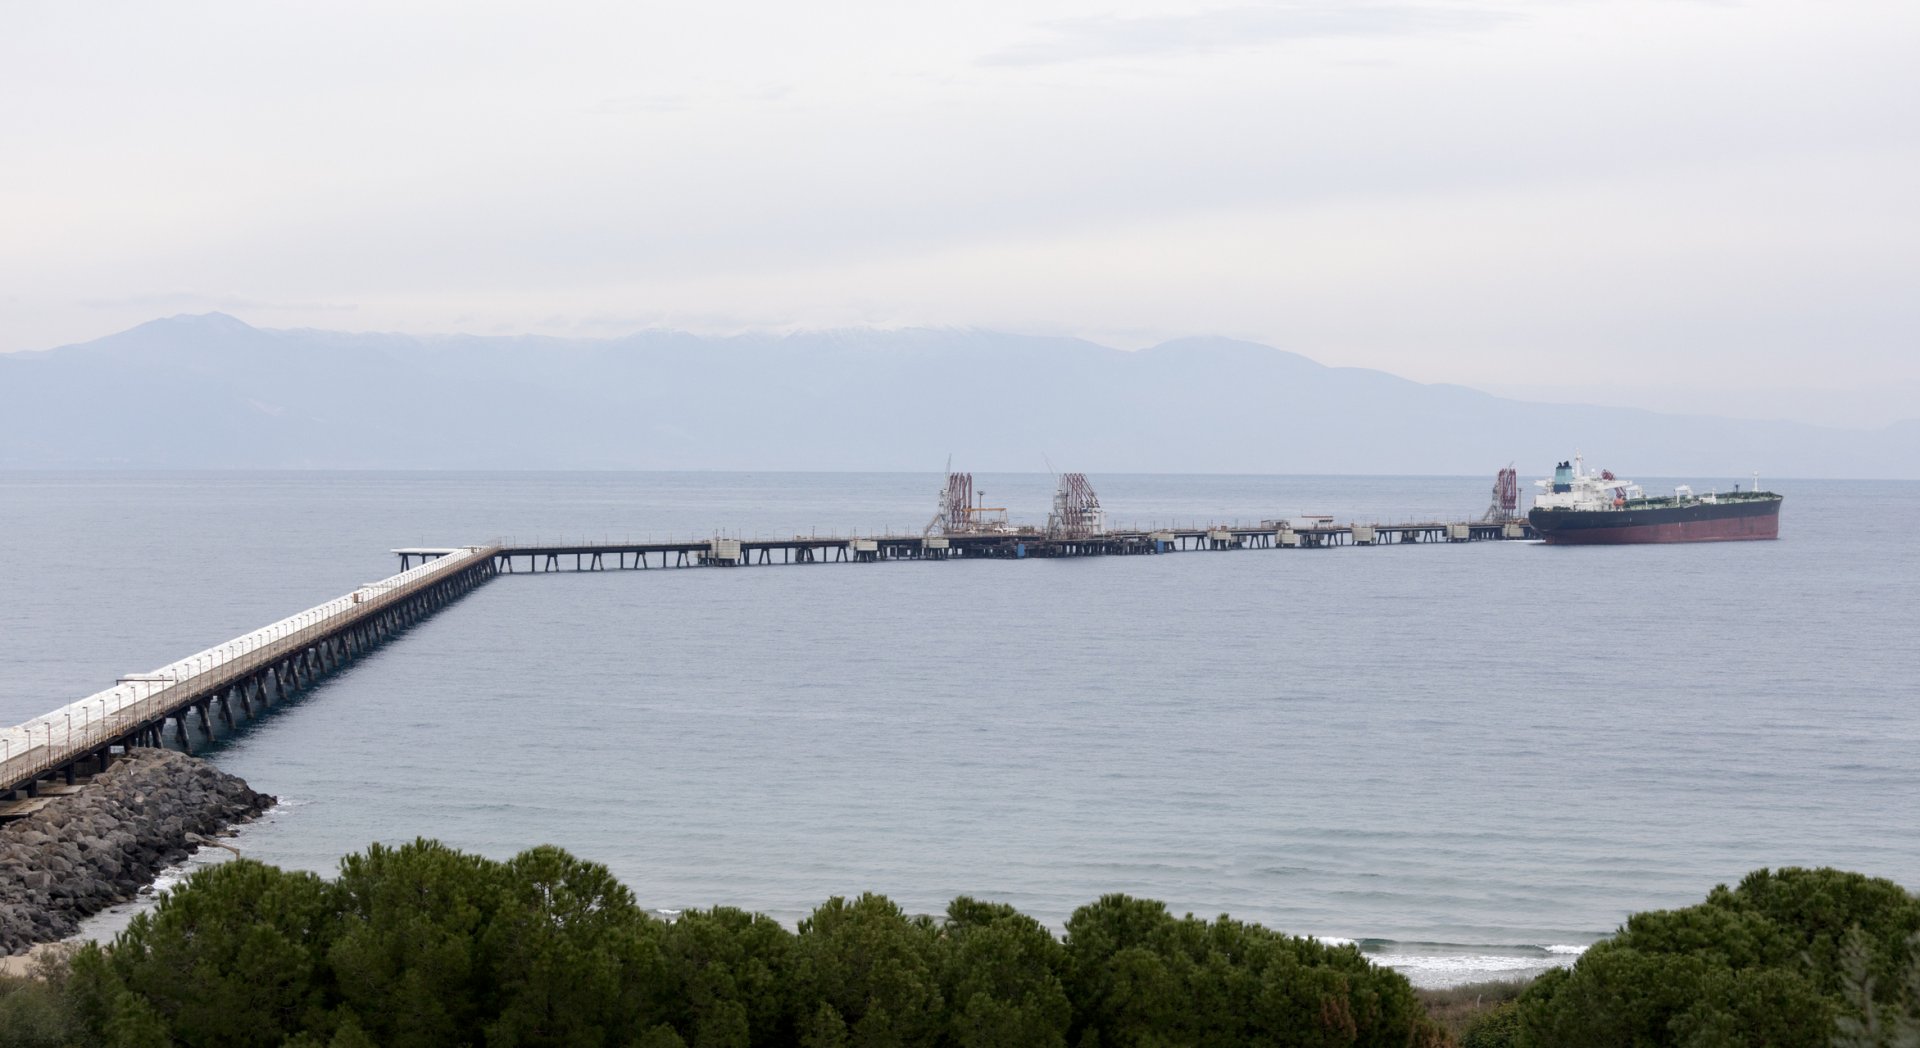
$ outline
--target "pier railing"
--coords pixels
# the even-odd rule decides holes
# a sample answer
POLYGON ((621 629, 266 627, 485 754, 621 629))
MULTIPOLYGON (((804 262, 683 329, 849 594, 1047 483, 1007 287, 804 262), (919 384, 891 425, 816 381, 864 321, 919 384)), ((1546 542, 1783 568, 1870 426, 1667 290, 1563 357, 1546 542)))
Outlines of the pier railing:
POLYGON ((463 547, 375 583, 366 584, 342 596, 147 673, 123 677, 116 685, 25 723, 0 730, 0 791, 36 778, 128 736, 137 729, 221 691, 319 643, 348 624, 376 614, 436 584, 455 571, 492 557, 493 547, 463 547))

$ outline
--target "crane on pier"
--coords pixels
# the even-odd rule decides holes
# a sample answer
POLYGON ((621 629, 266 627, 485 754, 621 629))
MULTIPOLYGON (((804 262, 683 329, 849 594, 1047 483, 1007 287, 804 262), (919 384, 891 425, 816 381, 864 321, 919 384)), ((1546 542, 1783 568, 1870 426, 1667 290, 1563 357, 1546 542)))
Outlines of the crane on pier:
POLYGON ((1047 536, 1058 538, 1088 538, 1104 531, 1104 514, 1097 495, 1086 475, 1081 473, 1067 473, 1060 475, 1046 529, 1047 536))
POLYGON ((1005 508, 985 506, 985 489, 975 490, 971 473, 953 473, 949 464, 945 485, 939 494, 938 510, 923 530, 923 536, 938 535, 1001 533, 1010 531, 1005 508))
POLYGON ((1511 462, 1508 467, 1498 471, 1492 491, 1491 504, 1480 520, 1486 523, 1503 523, 1519 519, 1519 490, 1516 471, 1511 462))

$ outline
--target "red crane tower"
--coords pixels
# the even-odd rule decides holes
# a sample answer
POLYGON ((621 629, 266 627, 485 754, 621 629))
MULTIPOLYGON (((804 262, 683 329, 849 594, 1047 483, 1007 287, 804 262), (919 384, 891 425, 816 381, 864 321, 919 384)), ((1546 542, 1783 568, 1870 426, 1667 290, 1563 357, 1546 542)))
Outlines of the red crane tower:
POLYGON ((1504 522, 1518 519, 1519 491, 1517 472, 1511 464, 1498 472, 1492 491, 1492 501, 1482 520, 1486 522, 1504 522))
POLYGON ((1065 538, 1086 538, 1099 534, 1104 528, 1104 515, 1096 493, 1085 475, 1081 473, 1068 473, 1060 476, 1048 521, 1047 532, 1050 536, 1065 538))

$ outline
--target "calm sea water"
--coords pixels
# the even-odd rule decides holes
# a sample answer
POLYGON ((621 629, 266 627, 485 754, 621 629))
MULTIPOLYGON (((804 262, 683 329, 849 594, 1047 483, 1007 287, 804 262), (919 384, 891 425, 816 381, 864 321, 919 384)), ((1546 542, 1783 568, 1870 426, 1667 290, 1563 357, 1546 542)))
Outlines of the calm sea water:
MULTIPOLYGON (((960 892, 1007 901, 1054 925, 1102 892, 1131 891, 1198 914, 1230 913, 1293 932, 1354 939, 1425 984, 1537 970, 1606 935, 1632 910, 1685 904, 1759 866, 1833 864, 1920 886, 1920 701, 1920 552, 1910 540, 1920 484, 1788 481, 1781 542, 1583 549, 1504 543, 1019 562, 908 563, 504 576, 219 748, 215 759, 284 803, 238 840, 252 857, 322 871, 370 841, 429 836, 499 857, 547 841, 607 864, 652 908, 737 905, 793 920, 830 895, 873 889, 929 913, 960 892)), ((674 474, 0 473, 0 528, 10 553, 0 584, 0 721, 17 721, 395 570, 389 547, 493 540, 918 530, 931 514, 938 477, 914 475, 674 474)), ((1307 513, 1381 521, 1477 515, 1489 483, 1479 478, 1095 476, 1103 501, 1122 523, 1242 521, 1307 513)), ((976 481, 1018 520, 1044 518, 1051 478, 1011 474, 976 481)))

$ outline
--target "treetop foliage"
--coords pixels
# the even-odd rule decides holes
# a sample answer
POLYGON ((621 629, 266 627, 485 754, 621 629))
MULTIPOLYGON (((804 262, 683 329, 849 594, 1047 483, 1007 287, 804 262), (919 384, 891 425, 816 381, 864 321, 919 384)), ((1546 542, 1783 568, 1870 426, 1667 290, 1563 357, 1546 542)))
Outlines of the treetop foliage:
MULTIPOLYGON (((132 922, 110 947, 88 946, 43 980, 0 980, 0 1046, 292 1046, 296 1048, 410 1048, 424 1045, 883 1048, 1226 1048, 1230 1046, 1433 1048, 1452 1043, 1399 974, 1370 964, 1360 952, 1234 920, 1175 917, 1159 902, 1109 894, 1073 913, 1063 939, 1009 906, 960 896, 940 916, 912 915, 881 895, 829 899, 791 931, 768 917, 722 906, 657 920, 603 867, 542 846, 501 863, 422 840, 347 856, 335 881, 242 859, 203 869, 132 922)), ((1473 1048, 1920 1048, 1920 901, 1891 882, 1830 869, 1761 870, 1687 908, 1636 914, 1608 941, 1479 1016, 1459 1042, 1473 1048)))
POLYGON ((1633 915, 1614 938, 1590 948, 1571 969, 1546 973, 1514 1005, 1475 1030, 1468 1043, 1525 1048, 1577 1048, 1624 1045, 1687 1048, 1881 1048, 1920 1048, 1920 901, 1891 881, 1831 869, 1786 868, 1749 873, 1736 888, 1716 887, 1700 905, 1633 915))
POLYGON ((0 1044, 225 1046, 634 1045, 650 1048, 746 1048, 757 1045, 1119 1048, 1182 1045, 1419 1046, 1445 1043, 1399 974, 1370 965, 1352 946, 1333 947, 1228 919, 1173 918, 1160 903, 1109 895, 1072 916, 1065 942, 1009 906, 960 897, 941 918, 907 914, 883 895, 829 899, 791 931, 771 919, 731 908, 687 912, 670 922, 651 917, 605 868, 545 846, 500 863, 423 840, 347 856, 335 881, 242 859, 203 869, 132 922, 109 948, 84 947, 57 985, 15 1006, 30 1022, 0 1027, 0 1044))

